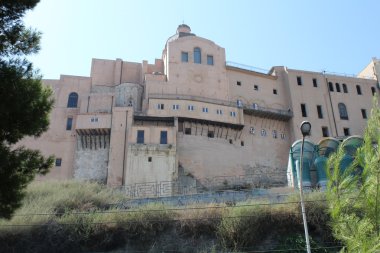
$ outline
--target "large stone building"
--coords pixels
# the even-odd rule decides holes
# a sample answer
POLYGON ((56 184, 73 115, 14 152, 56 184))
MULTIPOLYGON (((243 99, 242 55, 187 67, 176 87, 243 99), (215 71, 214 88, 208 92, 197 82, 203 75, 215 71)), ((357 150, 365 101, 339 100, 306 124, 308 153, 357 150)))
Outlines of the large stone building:
POLYGON ((316 141, 326 136, 338 137, 362 134, 371 110, 372 95, 378 91, 379 60, 375 59, 356 77, 290 69, 282 66, 273 67, 268 73, 258 72, 246 66, 226 62, 225 49, 211 41, 191 33, 190 27, 182 23, 166 43, 160 59, 156 59, 154 64, 128 62, 120 59, 112 60, 92 59, 91 77, 84 77, 61 75, 60 80, 42 80, 54 91, 55 105, 51 115, 50 129, 39 139, 25 139, 22 144, 40 149, 45 155, 56 155, 56 166, 43 178, 96 180, 112 186, 130 186, 155 182, 154 186, 171 194, 173 183, 179 183, 183 186, 209 188, 236 184, 285 185, 289 148, 294 141, 300 138, 299 124, 305 119, 312 123, 311 139, 316 141))

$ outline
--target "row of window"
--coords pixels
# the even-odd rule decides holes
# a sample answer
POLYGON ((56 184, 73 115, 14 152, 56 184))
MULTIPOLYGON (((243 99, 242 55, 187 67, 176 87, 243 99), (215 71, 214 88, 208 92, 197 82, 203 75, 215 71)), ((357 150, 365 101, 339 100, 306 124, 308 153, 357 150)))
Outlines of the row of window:
MULTIPOLYGON (((193 62, 197 64, 201 64, 202 62, 202 55, 201 50, 199 47, 195 47, 193 51, 193 62)), ((181 54, 181 61, 184 62, 189 62, 189 52, 182 51, 181 54)), ((207 55, 207 65, 214 65, 214 62, 213 55, 207 55)))
MULTIPOLYGON (((344 91, 342 92, 344 93, 349 93, 347 85, 344 83, 342 83, 342 91, 339 83, 335 83, 335 91, 338 92, 344 91)), ((302 78, 301 76, 297 76, 297 84, 300 86, 304 85, 303 84, 302 78)), ((328 82, 329 91, 332 92, 334 92, 334 85, 332 82, 328 82)), ((356 85, 356 90, 358 95, 362 95, 361 85, 356 85)), ((313 83, 313 87, 318 87, 318 83, 316 78, 311 79, 313 83)), ((371 92, 373 96, 376 92, 376 91, 375 87, 371 87, 371 92)))
MULTIPOLYGON (((187 135, 191 135, 192 133, 192 129, 190 128, 185 128, 184 134, 185 133, 187 135)), ((214 138, 214 131, 210 130, 208 130, 208 132, 207 136, 210 138, 214 138)), ((277 130, 272 130, 272 137, 276 139, 278 138, 278 134, 277 130)), ((261 129, 260 134, 261 132, 261 136, 266 137, 267 135, 267 131, 265 129, 261 129)), ((254 127, 250 127, 250 131, 249 129, 250 134, 255 134, 255 129, 254 127)), ((281 132, 280 134, 280 138, 283 139, 285 139, 285 133, 281 132)))
MULTIPOLYGON (((259 91, 259 86, 258 85, 254 85, 253 87, 255 91, 259 91)), ((241 81, 237 81, 236 84, 237 86, 241 86, 242 84, 242 82, 241 81)), ((277 95, 278 94, 277 89, 273 89, 273 94, 277 95)))
MULTIPOLYGON (((338 106, 339 113, 340 117, 340 119, 347 120, 349 119, 346 107, 347 106, 343 103, 339 103, 338 106)), ((301 111, 302 117, 306 117, 308 116, 307 113, 306 104, 302 103, 301 104, 301 111)), ((323 118, 324 118, 322 107, 321 105, 317 105, 317 110, 318 118, 322 119, 323 118)), ((366 109, 361 109, 361 112, 363 119, 367 119, 367 113, 366 109)))
MULTIPOLYGON (((322 136, 324 137, 328 137, 330 136, 329 133, 328 127, 324 126, 322 126, 322 136)), ((343 128, 344 137, 345 136, 349 136, 351 135, 350 130, 349 128, 343 128)))
MULTIPOLYGON (((165 106, 165 104, 159 103, 158 105, 157 103, 156 109, 160 110, 164 110, 165 106)), ((173 104, 172 106, 172 110, 180 110, 180 105, 178 104, 173 104)), ((195 106, 193 105, 187 105, 187 110, 189 111, 193 111, 195 110, 195 106)), ((221 115, 223 115, 223 110, 221 109, 216 109, 216 114, 221 115)), ((208 113, 209 111, 208 107, 202 107, 202 112, 204 113, 208 113)), ((237 115, 235 111, 230 111, 230 116, 232 117, 236 117, 236 115, 237 115)))
MULTIPOLYGON (((145 143, 144 139, 145 131, 143 130, 137 130, 137 138, 136 143, 140 144, 144 144, 145 143)), ((160 134, 160 144, 167 144, 167 131, 161 131, 160 134)))

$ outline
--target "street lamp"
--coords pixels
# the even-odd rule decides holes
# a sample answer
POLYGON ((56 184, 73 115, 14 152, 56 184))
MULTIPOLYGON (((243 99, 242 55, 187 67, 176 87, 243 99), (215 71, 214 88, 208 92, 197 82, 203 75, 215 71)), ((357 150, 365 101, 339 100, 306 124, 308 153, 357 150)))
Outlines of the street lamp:
POLYGON ((301 206, 303 220, 304 228, 306 243, 307 253, 311 253, 310 245, 307 222, 305 209, 303 197, 303 187, 302 180, 303 160, 303 152, 305 136, 310 136, 311 126, 310 122, 304 120, 301 124, 300 128, 302 135, 301 156, 300 161, 299 182, 299 187, 301 206))

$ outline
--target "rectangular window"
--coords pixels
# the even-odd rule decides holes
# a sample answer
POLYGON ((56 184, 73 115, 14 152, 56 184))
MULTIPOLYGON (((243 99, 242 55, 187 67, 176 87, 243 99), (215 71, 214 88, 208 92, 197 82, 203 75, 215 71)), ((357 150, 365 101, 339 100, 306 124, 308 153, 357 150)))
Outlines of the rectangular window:
POLYGON ((239 86, 241 86, 241 81, 237 81, 236 85, 237 84, 239 86))
POLYGON ((208 108, 207 107, 203 107, 202 110, 203 113, 208 113, 208 108))
POLYGON ((232 117, 236 117, 236 112, 232 111, 230 113, 231 118, 232 117))
POLYGON ((359 85, 356 85, 357 93, 358 95, 362 95, 361 88, 359 85))
POLYGON ((144 143, 144 130, 138 130, 137 133, 137 143, 142 144, 144 143))
POLYGON ((208 131, 207 137, 208 136, 210 138, 214 138, 214 131, 208 131))
POLYGON ((167 144, 167 131, 161 131, 160 136, 160 144, 167 144))
POLYGON ((211 55, 207 55, 207 64, 210 65, 214 65, 213 56, 211 55))
POLYGON ((273 94, 277 95, 277 89, 273 89, 273 94))
POLYGON ((301 109, 302 117, 307 117, 306 105, 305 104, 301 104, 301 109))
POLYGON ((329 134, 328 127, 322 126, 322 136, 325 137, 329 137, 329 134))
POLYGON ((164 108, 164 104, 157 104, 157 109, 159 110, 163 110, 164 108))
POLYGON ((317 79, 315 78, 312 79, 313 83, 313 87, 318 87, 317 79))
POLYGON ((62 162, 62 159, 60 158, 56 158, 55 162, 55 166, 58 167, 60 167, 62 162))
POLYGON ((185 134, 187 135, 191 135, 191 128, 185 128, 185 134))
POLYGON ((188 52, 182 52, 181 54, 181 58, 182 62, 188 62, 188 52))
POLYGON ((152 157, 148 157, 148 162, 152 162, 152 157))
POLYGON ((301 76, 297 76, 297 83, 300 87, 302 84, 302 80, 301 76))
POLYGON ((216 111, 218 115, 222 115, 223 113, 224 112, 220 109, 216 109, 218 110, 216 111))
POLYGON ((350 136, 350 130, 351 129, 347 128, 342 129, 344 130, 344 135, 346 136, 350 136))
POLYGON ((328 82, 329 90, 330 92, 334 92, 333 82, 332 84, 332 82, 328 82))
POLYGON ((73 118, 72 117, 68 117, 67 120, 66 126, 66 130, 72 130, 72 126, 73 118))
POLYGON ((334 84, 336 85, 336 90, 337 92, 341 92, 340 85, 339 83, 334 84))
POLYGON ((272 137, 276 139, 277 139, 277 132, 278 131, 274 130, 272 132, 272 137))
POLYGON ((244 141, 241 141, 241 146, 244 146, 244 141))
POLYGON ((173 110, 179 110, 179 105, 177 104, 173 104, 172 107, 173 110))
POLYGON ((194 111, 194 106, 192 105, 188 105, 188 110, 190 111, 194 111))
POLYGON ((254 85, 254 90, 256 91, 260 90, 259 89, 258 85, 254 85))
POLYGON ((367 119, 367 116, 366 109, 361 109, 361 111, 363 119, 367 119))
POLYGON ((323 117, 322 106, 321 105, 317 105, 317 108, 318 118, 322 119, 323 117))

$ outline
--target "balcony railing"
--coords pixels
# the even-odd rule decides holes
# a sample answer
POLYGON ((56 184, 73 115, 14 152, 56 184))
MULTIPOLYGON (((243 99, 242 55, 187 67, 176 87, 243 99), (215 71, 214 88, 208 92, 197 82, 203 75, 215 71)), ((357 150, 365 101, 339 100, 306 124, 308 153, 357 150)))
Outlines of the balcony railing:
POLYGON ((220 105, 235 107, 237 107, 236 102, 233 102, 224 100, 208 98, 203 97, 199 96, 188 95, 176 94, 165 94, 151 93, 153 94, 149 94, 149 98, 152 99, 174 99, 195 101, 208 103, 220 105))
POLYGON ((251 104, 253 105, 242 105, 244 113, 255 116, 263 118, 276 119, 274 120, 286 121, 290 120, 293 116, 293 114, 291 110, 284 110, 269 108, 263 107, 256 104, 251 104))

